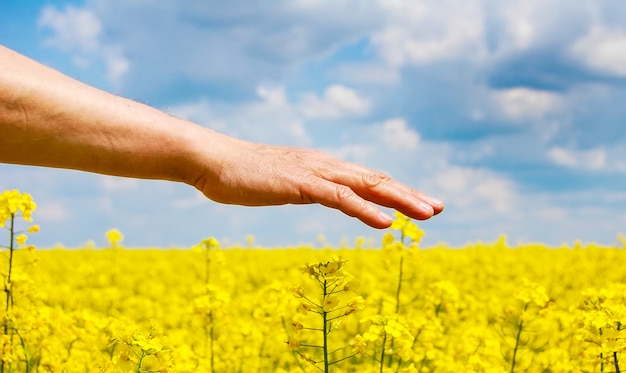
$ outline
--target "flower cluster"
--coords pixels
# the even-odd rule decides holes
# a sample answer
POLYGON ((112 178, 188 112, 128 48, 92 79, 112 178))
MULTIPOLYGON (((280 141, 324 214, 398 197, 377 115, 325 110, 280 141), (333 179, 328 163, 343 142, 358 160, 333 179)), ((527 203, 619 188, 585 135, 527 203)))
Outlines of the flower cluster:
POLYGON ((34 203, 31 195, 27 193, 23 193, 17 190, 8 190, 0 193, 0 227, 5 227, 6 221, 13 217, 21 217, 26 221, 32 221, 32 214, 36 208, 36 203, 34 203))
POLYGON ((347 261, 340 256, 333 256, 332 261, 322 262, 311 265, 307 263, 301 269, 302 273, 307 275, 314 279, 319 288, 318 292, 312 294, 302 286, 292 287, 292 294, 301 301, 297 309, 299 313, 305 316, 312 314, 320 316, 318 322, 309 319, 305 321, 300 317, 295 317, 291 323, 291 332, 287 344, 304 360, 316 366, 321 365, 324 371, 328 372, 330 366, 353 357, 357 353, 347 354, 343 351, 349 346, 344 343, 341 347, 331 349, 329 340, 329 336, 331 332, 344 326, 346 316, 350 315, 363 308, 365 302, 361 296, 356 296, 342 302, 340 297, 348 292, 356 292, 360 284, 344 268, 347 261), (305 349, 321 350, 321 355, 316 357, 308 352, 304 352, 305 349), (302 323, 306 322, 307 326, 302 323))
MULTIPOLYGON (((615 367, 616 371, 620 365, 619 357, 626 351, 626 286, 622 284, 613 284, 609 287, 597 289, 593 288, 586 289, 582 292, 583 298, 581 304, 575 309, 578 311, 576 320, 579 327, 576 339, 584 341, 587 347, 584 352, 586 360, 600 369, 607 367, 615 367)), ((622 367, 626 365, 622 361, 622 367)))
POLYGON ((0 310, 0 372, 248 372, 430 372, 623 372, 626 358, 626 289, 623 272, 614 268, 626 259, 621 242, 615 248, 577 242, 573 247, 550 248, 537 244, 509 247, 504 236, 491 243, 480 242, 452 250, 444 245, 433 248, 418 248, 423 232, 409 219, 400 214, 378 247, 359 238, 353 247, 334 248, 303 246, 267 250, 253 247, 252 239, 242 245, 222 248, 216 239, 207 239, 191 250, 125 249, 120 231, 109 231, 107 249, 39 250, 36 264, 22 235, 39 230, 29 225, 35 205, 30 197, 14 191, 3 193, 0 202, 2 225, 0 264, 6 297, 0 310))

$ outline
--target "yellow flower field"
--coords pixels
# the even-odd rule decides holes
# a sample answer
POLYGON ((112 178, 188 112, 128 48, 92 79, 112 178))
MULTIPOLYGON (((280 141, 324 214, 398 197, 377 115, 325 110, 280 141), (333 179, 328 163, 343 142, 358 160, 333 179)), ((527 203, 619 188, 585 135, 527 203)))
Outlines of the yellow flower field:
POLYGON ((107 232, 108 248, 54 249, 45 250, 28 246, 28 237, 39 229, 28 222, 36 206, 29 195, 10 190, 0 195, 0 224, 4 226, 0 267, 4 281, 0 372, 451 372, 615 372, 626 368, 626 302, 624 236, 619 248, 577 244, 572 247, 549 248, 539 244, 509 248, 504 237, 493 243, 481 243, 453 249, 447 247, 419 248, 423 231, 401 214, 375 247, 363 247, 363 239, 357 239, 353 247, 316 249, 309 247, 277 248, 221 248, 216 239, 204 239, 195 248, 136 250, 122 247, 123 237, 118 231, 107 232))

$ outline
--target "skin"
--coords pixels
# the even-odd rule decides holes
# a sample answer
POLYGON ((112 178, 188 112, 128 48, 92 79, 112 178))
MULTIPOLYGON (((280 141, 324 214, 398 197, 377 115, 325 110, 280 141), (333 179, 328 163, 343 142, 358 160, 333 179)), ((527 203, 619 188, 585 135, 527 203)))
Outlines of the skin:
POLYGON ((253 206, 318 203, 341 211, 375 228, 387 228, 393 220, 376 206, 393 208, 414 219, 425 220, 444 210, 442 202, 396 181, 386 175, 359 165, 342 161, 316 150, 292 147, 272 146, 244 141, 221 134, 190 122, 173 117, 149 106, 108 93, 75 80, 0 45, 0 162, 7 163, 72 169, 124 177, 167 180, 186 183, 198 189, 211 200, 222 203, 253 206))

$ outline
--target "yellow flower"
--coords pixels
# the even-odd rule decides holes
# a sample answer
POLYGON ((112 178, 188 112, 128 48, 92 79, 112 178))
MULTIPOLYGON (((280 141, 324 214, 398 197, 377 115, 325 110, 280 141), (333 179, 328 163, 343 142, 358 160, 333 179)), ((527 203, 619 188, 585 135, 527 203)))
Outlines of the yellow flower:
POLYGON ((25 245, 27 238, 28 237, 24 234, 20 234, 15 237, 15 241, 21 246, 25 245))
POLYGON ((300 346, 300 341, 294 336, 293 336, 289 338, 288 343, 287 343, 289 348, 294 349, 292 348, 296 348, 300 346))
POLYGON ((382 243, 383 247, 386 247, 392 244, 395 240, 394 236, 393 235, 391 232, 386 232, 383 236, 382 243))
POLYGON ((40 229, 41 228, 37 225, 34 225, 28 228, 28 230, 29 233, 35 233, 39 231, 40 229))
POLYGON ((411 239, 411 241, 416 242, 420 242, 424 234, 424 231, 418 228, 416 224, 409 222, 408 221, 402 229, 402 235, 411 239))
POLYGON ((303 274, 307 274, 313 277, 317 277, 319 275, 317 271, 315 266, 309 265, 308 263, 304 263, 306 264, 302 267, 300 269, 303 274))
POLYGON ((301 286, 297 286, 299 287, 293 287, 290 289, 292 293, 293 293, 295 297, 300 298, 304 297, 305 293, 304 288, 301 286))
POLYGON ((292 330, 295 331, 299 331, 303 329, 304 327, 302 323, 296 321, 292 321, 290 325, 292 330))
POLYGON ((119 243, 119 242, 123 240, 123 236, 119 230, 115 229, 111 229, 105 233, 106 237, 110 244, 114 247, 118 247, 119 243))
POLYGON ((357 280, 353 279, 345 284, 343 289, 345 290, 343 291, 350 291, 354 293, 359 291, 360 287, 360 282, 357 280))
POLYGON ((5 226, 6 221, 12 216, 20 216, 27 221, 32 221, 32 212, 36 209, 37 205, 32 200, 32 196, 27 193, 22 193, 17 190, 7 190, 0 194, 0 226, 5 226))
POLYGON ((352 348, 352 352, 356 354, 364 354, 367 346, 367 342, 365 338, 360 334, 357 334, 353 339, 349 341, 349 344, 352 348))
POLYGON ((530 282, 527 278, 523 278, 523 283, 521 287, 514 293, 515 298, 520 299, 523 303, 527 304, 532 302, 533 303, 540 307, 545 307, 550 300, 549 296, 547 295, 544 287, 536 283, 530 282))
POLYGON ((320 265, 319 270, 322 275, 325 276, 333 274, 340 268, 337 264, 338 263, 330 262, 322 265, 320 265))
POLYGON ((156 338, 152 336, 146 337, 143 333, 139 333, 134 335, 132 340, 132 344, 138 347, 143 351, 147 353, 155 353, 161 351, 163 348, 160 338, 156 338))
POLYGON ((249 246, 253 246, 255 242, 255 236, 250 234, 245 237, 246 244, 249 246))
POLYGON ((389 229, 394 230, 401 230, 404 226, 410 219, 398 211, 396 211, 392 214, 394 215, 396 219, 392 222, 392 224, 389 229))
POLYGON ((339 303, 339 299, 335 296, 328 296, 324 298, 322 307, 324 311, 325 312, 329 312, 336 307, 339 303))
POLYGON ((368 330, 368 331, 363 334, 363 338, 367 341, 374 342, 378 341, 381 336, 382 328, 378 326, 372 325, 368 330))
POLYGON ((385 326, 384 327, 385 332, 395 338, 399 338, 402 334, 403 330, 405 330, 404 326, 396 321, 394 320, 388 320, 385 326))
POLYGON ((201 245, 203 245, 206 250, 215 249, 220 249, 220 244, 218 240, 213 237, 210 237, 201 241, 201 245))
POLYGON ((347 304, 348 308, 345 313, 347 315, 355 312, 359 310, 363 309, 365 302, 362 296, 358 296, 354 298, 347 304))
POLYGON ((302 303, 298 306, 297 310, 299 313, 307 315, 306 314, 313 309, 313 308, 314 307, 306 303, 302 303))

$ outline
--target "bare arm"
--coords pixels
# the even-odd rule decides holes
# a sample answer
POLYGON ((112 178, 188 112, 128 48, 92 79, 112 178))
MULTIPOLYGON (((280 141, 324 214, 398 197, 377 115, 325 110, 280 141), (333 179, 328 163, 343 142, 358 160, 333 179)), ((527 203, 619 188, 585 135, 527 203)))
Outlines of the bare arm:
POLYGON ((306 149, 255 144, 226 136, 189 122, 175 118, 148 106, 110 94, 81 83, 0 45, 0 162, 72 169, 119 176, 184 182, 197 188, 209 198, 218 202, 254 206, 267 205, 317 203, 340 210, 374 227, 385 228, 392 222, 373 204, 378 204, 394 208, 413 218, 426 219, 443 210, 442 203, 370 169, 338 160, 324 153, 306 149))

